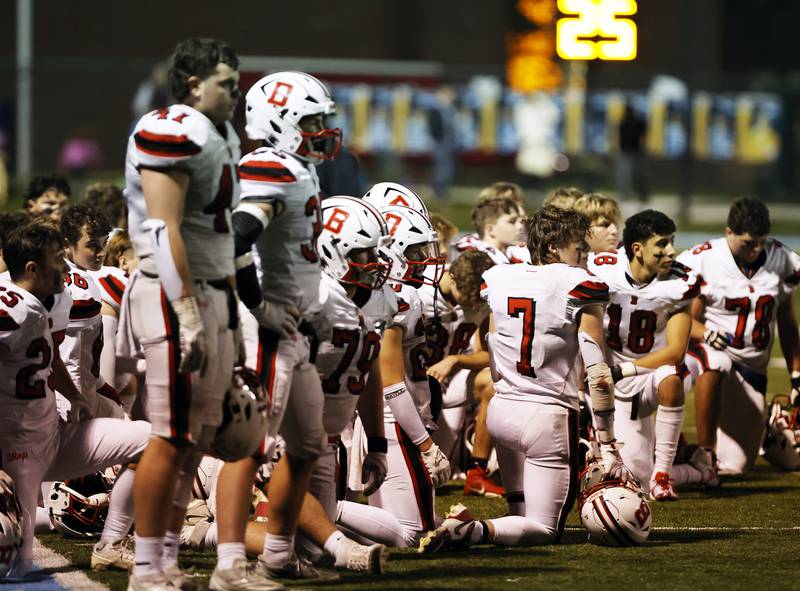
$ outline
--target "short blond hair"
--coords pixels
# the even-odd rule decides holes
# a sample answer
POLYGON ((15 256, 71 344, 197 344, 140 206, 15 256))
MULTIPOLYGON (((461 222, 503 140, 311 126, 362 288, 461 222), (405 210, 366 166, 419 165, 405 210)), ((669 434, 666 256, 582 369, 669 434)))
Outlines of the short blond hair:
POLYGON ((572 209, 576 201, 584 195, 583 191, 575 187, 561 187, 552 191, 543 201, 543 207, 551 206, 563 209, 572 209))
POLYGON ((504 181, 498 181, 483 189, 479 193, 477 199, 478 202, 485 200, 501 197, 509 197, 518 203, 524 209, 526 206, 524 193, 521 187, 515 183, 504 181))
POLYGON ((616 224, 618 227, 622 221, 622 215, 619 206, 615 200, 598 193, 590 193, 581 197, 575 201, 573 208, 580 213, 587 217, 593 224, 598 221, 602 220, 616 224))
POLYGON ((109 266, 120 267, 119 260, 128 250, 133 248, 131 240, 127 230, 118 230, 114 231, 108 241, 106 256, 104 264, 109 266))

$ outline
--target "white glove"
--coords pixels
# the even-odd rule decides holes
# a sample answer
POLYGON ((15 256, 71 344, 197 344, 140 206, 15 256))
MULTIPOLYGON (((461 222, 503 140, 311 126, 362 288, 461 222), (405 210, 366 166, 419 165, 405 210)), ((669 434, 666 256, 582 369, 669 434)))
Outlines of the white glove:
POLYGON ((208 356, 207 338, 200 314, 197 301, 194 296, 188 296, 170 302, 177 316, 180 328, 180 337, 181 357, 179 367, 179 372, 184 374, 199 370, 201 374, 205 373, 208 356))
POLYGON ((633 480, 633 476, 624 463, 619 452, 624 444, 614 441, 607 443, 600 443, 601 462, 603 466, 605 474, 604 479, 620 479, 624 481, 633 480))
POLYGON ((261 326, 278 333, 282 338, 286 338, 297 332, 298 325, 298 321, 300 314, 296 306, 263 300, 258 306, 249 310, 253 315, 261 326))
POLYGON ((446 456, 436 444, 432 443, 431 447, 426 451, 421 451, 422 457, 431 479, 432 483, 435 488, 445 483, 449 480, 451 473, 451 467, 446 456))
POLYGON ((10 475, 9 475, 4 471, 0 469, 0 494, 11 494, 13 491, 14 482, 10 475))
POLYGON ((385 480, 388 470, 388 463, 386 453, 380 452, 368 452, 363 461, 362 468, 362 476, 361 480, 364 487, 362 492, 365 496, 369 496, 378 490, 385 480))
POLYGON ((728 342, 725 334, 711 329, 707 329, 704 333, 704 339, 706 343, 715 349, 719 350, 723 350, 727 348, 728 342))

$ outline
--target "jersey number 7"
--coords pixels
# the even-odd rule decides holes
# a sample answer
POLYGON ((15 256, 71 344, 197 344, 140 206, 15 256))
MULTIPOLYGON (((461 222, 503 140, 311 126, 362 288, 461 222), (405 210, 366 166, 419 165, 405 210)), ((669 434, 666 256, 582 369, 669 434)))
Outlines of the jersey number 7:
POLYGON ((508 297, 508 316, 522 318, 522 338, 520 347, 521 351, 520 359, 516 364, 517 371, 522 375, 531 378, 535 378, 536 376, 532 363, 532 349, 535 332, 535 316, 536 302, 531 298, 508 297))

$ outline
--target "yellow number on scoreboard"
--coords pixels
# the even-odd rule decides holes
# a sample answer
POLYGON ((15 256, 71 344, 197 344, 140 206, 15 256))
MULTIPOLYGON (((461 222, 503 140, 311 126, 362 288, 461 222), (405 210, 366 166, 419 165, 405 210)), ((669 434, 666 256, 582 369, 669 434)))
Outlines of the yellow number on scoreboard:
POLYGON ((637 27, 633 20, 619 17, 634 15, 637 11, 636 0, 558 0, 558 8, 562 13, 576 16, 560 17, 557 23, 557 53, 562 59, 575 60, 634 60, 637 54, 637 27))

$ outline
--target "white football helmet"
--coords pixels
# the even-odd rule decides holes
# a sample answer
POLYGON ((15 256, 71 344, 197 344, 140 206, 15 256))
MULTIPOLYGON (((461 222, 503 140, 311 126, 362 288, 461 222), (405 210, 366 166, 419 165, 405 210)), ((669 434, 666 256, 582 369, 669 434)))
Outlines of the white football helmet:
POLYGON ((614 546, 633 546, 643 544, 649 536, 652 521, 651 510, 645 494, 633 481, 606 480, 589 487, 580 494, 579 501, 581 523, 589 530, 589 541, 597 545, 614 546))
POLYGON ((268 399, 255 372, 246 368, 240 367, 235 369, 231 385, 226 393, 223 408, 223 420, 217 431, 212 447, 214 454, 223 461, 237 461, 254 454, 265 439, 268 428, 268 399))
POLYGON ((445 259, 439 254, 438 236, 427 217, 410 208, 402 206, 390 206, 380 208, 393 241, 389 249, 392 266, 390 278, 417 287, 423 284, 437 285, 444 271, 445 259), (433 267, 433 271, 426 274, 427 266, 433 267))
POLYGON ((352 284, 371 289, 379 289, 385 282, 391 270, 391 254, 389 249, 392 243, 386 223, 378 210, 362 199, 345 196, 337 196, 324 199, 321 206, 323 224, 316 246, 323 270, 329 275, 340 282, 352 284), (366 258, 361 261, 353 260, 355 250, 366 250, 366 258))
POLYGON ((797 420, 798 412, 795 408, 792 415, 786 410, 790 405, 789 398, 785 396, 776 396, 770 405, 767 428, 762 447, 762 455, 772 465, 782 470, 789 471, 800 470, 800 440, 798 440, 798 430, 793 428, 797 420))
POLYGON ((326 85, 311 75, 302 72, 286 71, 268 75, 254 84, 246 94, 246 133, 252 140, 263 140, 273 147, 295 155, 306 161, 316 162, 335 158, 341 146, 342 132, 340 128, 332 129, 324 128, 323 117, 335 113, 335 104, 326 85), (319 116, 318 128, 304 130, 301 126, 302 118, 319 116))
POLYGON ((102 473, 98 472, 82 477, 61 482, 54 482, 44 502, 54 528, 67 536, 81 538, 98 538, 102 532, 109 507, 111 481, 102 473))
POLYGON ((0 583, 14 564, 22 544, 22 511, 16 494, 13 485, 9 483, 10 492, 0 493, 0 583))
POLYGON ((383 182, 373 185, 362 198, 378 209, 385 207, 398 205, 408 207, 429 218, 429 213, 425 204, 419 195, 411 189, 397 183, 387 182, 383 182))

